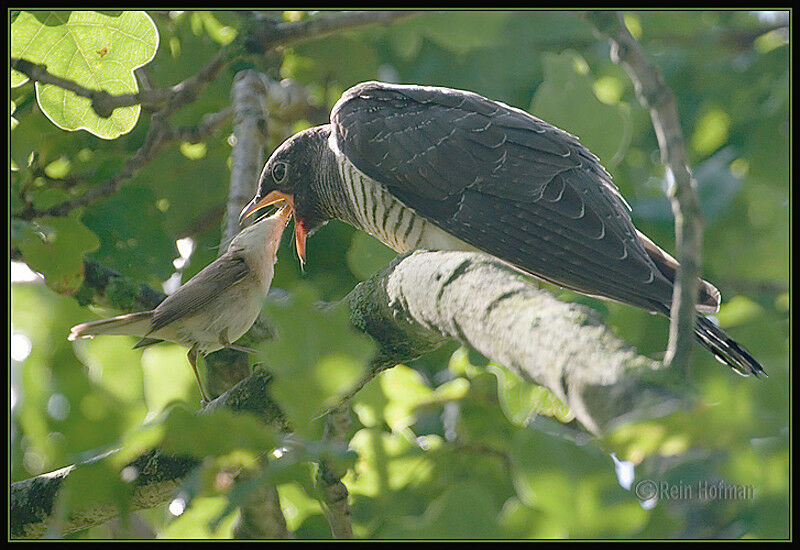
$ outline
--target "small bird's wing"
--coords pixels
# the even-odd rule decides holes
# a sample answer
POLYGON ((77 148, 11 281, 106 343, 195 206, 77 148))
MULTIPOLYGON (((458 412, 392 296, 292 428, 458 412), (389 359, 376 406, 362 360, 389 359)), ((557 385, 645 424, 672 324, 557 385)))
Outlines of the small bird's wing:
POLYGON ((672 295, 672 284, 657 268, 639 240, 622 197, 595 156, 579 143, 577 138, 529 114, 470 92, 431 87, 391 85, 371 81, 347 90, 330 115, 337 148, 363 173, 388 188, 394 196, 447 232, 534 275, 570 288, 663 312, 672 295))
POLYGON ((150 338, 142 338, 137 342, 135 343, 132 349, 138 349, 145 348, 164 341, 162 339, 150 338))
POLYGON ((202 307, 217 299, 224 291, 244 279, 250 271, 243 258, 235 252, 229 251, 207 266, 181 287, 174 293, 165 299, 154 311, 151 333, 160 329, 174 321, 196 312, 202 307))

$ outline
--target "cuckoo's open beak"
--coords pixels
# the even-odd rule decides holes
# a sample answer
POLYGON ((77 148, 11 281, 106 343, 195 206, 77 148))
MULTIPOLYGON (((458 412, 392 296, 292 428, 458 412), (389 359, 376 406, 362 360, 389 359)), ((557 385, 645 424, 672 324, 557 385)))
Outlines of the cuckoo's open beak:
POLYGON ((239 218, 240 223, 247 217, 259 210, 266 207, 285 200, 294 215, 294 206, 293 195, 286 194, 279 191, 272 191, 262 198, 255 197, 241 212, 239 218))
POLYGON ((286 202, 291 213, 295 221, 295 238, 296 248, 301 264, 305 264, 305 257, 306 239, 308 233, 304 227, 302 221, 297 218, 294 202, 294 196, 276 190, 272 191, 262 198, 255 197, 242 211, 239 218, 240 223, 246 218, 258 210, 282 201, 286 202))

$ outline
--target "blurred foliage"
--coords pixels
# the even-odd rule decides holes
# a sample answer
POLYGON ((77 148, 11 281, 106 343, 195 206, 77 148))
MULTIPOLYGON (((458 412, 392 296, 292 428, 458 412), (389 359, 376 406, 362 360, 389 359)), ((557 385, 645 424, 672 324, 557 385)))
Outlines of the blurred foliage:
MULTIPOLYGON (((12 72, 10 164, 11 248, 46 280, 11 284, 10 471, 13 482, 118 449, 117 459, 101 462, 70 482, 61 499, 113 499, 125 510, 128 488, 117 467, 158 444, 205 459, 170 502, 136 516, 162 538, 231 537, 236 510, 252 486, 233 482, 232 471, 253 468, 258 455, 289 446, 255 481, 276 483, 288 526, 298 538, 329 538, 315 482, 315 460, 336 457, 349 467, 344 480, 351 494, 353 529, 358 537, 481 538, 485 537, 780 538, 789 537, 789 191, 790 79, 787 15, 734 11, 644 11, 627 13, 625 22, 663 72, 676 97, 705 216, 703 274, 723 291, 719 322, 761 361, 771 378, 762 382, 738 378, 699 349, 694 353, 693 380, 686 388, 698 399, 694 408, 620 428, 598 441, 576 432, 571 413, 554 396, 455 344, 379 375, 354 397, 350 453, 321 440, 323 424, 315 415, 360 376, 373 347, 364 337, 349 331, 341 312, 314 309, 315 300, 335 301, 394 256, 384 245, 334 221, 309 239, 306 271, 300 269, 288 235, 281 248, 267 313, 277 337, 261 346, 258 357, 275 373, 274 395, 299 429, 292 445, 244 415, 221 414, 200 420, 190 414, 200 400, 183 349, 168 343, 135 351, 128 336, 67 343, 68 327, 95 317, 69 297, 83 282, 82 258, 93 260, 158 289, 169 278, 186 281, 216 256, 229 176, 230 125, 195 147, 175 145, 144 167, 115 194, 61 219, 14 219, 28 205, 44 209, 109 180, 141 145, 150 120, 134 117, 112 133, 69 132, 57 127, 92 127, 90 109, 79 123, 67 125, 53 115, 53 98, 12 72), (679 485, 715 480, 754 487, 753 499, 639 501, 634 489, 642 479, 679 485), (177 240, 191 238, 194 252, 180 263, 177 240)), ((575 12, 433 12, 394 25, 345 32, 232 64, 170 120, 175 125, 196 125, 204 114, 226 108, 234 72, 248 67, 302 83, 317 106, 326 111, 350 85, 369 79, 465 88, 525 109, 579 136, 604 161, 630 205, 637 227, 673 252, 673 223, 652 125, 624 71, 610 61, 608 47, 575 12)), ((85 39, 103 63, 116 60, 130 45, 112 30, 127 26, 120 17, 138 17, 157 29, 155 57, 141 70, 154 88, 170 86, 194 74, 241 31, 247 13, 155 11, 137 15, 61 13, 61 18, 102 18, 105 30, 49 52, 60 60, 85 39)), ((640 311, 554 289, 562 298, 591 304, 619 334, 645 354, 659 358, 666 343, 667 321, 640 311)), ((38 24, 52 41, 66 32, 41 12, 12 13, 12 55, 24 55, 20 43, 41 51, 46 43, 28 36, 38 24)), ((309 121, 271 121, 272 147, 309 121)), ((114 536, 107 525, 76 534, 77 538, 114 536)), ((312 16, 304 12, 267 13, 291 22, 312 16)), ((149 59, 130 57, 123 74, 149 59)), ((57 62, 43 53, 34 59, 56 69, 57 62)), ((85 85, 106 86, 102 78, 85 85)))

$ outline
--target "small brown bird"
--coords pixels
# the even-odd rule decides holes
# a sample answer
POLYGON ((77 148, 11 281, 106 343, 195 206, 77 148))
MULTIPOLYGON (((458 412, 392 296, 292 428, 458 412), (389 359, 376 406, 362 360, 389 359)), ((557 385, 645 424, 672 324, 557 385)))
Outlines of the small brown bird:
POLYGON ((193 369, 204 401, 209 400, 201 382, 196 363, 198 353, 203 355, 225 348, 251 351, 234 344, 252 325, 260 312, 273 278, 276 256, 282 234, 290 216, 290 209, 284 208, 273 214, 242 230, 231 242, 226 253, 207 266, 152 310, 129 314, 77 325, 71 328, 68 340, 105 334, 118 335, 132 335, 142 337, 133 348, 142 348, 165 340, 189 347, 188 358, 193 369))

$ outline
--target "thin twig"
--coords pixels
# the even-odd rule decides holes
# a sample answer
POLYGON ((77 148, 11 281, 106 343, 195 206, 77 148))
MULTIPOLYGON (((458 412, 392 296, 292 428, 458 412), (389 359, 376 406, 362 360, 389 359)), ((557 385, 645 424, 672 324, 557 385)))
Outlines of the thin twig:
MULTIPOLYGON (((345 472, 338 471, 326 462, 321 461, 318 478, 321 484, 326 510, 326 517, 330 525, 332 536, 337 539, 352 539, 353 535, 348 491, 341 479, 345 472)), ((350 416, 350 404, 348 400, 332 411, 328 413, 323 440, 344 445, 349 441, 349 434, 352 424, 350 416)))
POLYGON ((702 239, 702 218, 698 199, 695 190, 696 184, 689 167, 685 142, 680 124, 676 98, 666 83, 660 70, 648 61, 643 48, 627 29, 621 13, 591 12, 586 16, 604 36, 609 39, 611 46, 611 59, 625 69, 633 83, 639 100, 645 108, 649 109, 659 145, 662 162, 666 167, 668 180, 670 184, 669 193, 675 220, 677 258, 680 266, 675 278, 675 287, 671 309, 669 339, 665 363, 688 369, 695 322, 702 239))
POLYGON ((226 212, 219 251, 221 255, 227 248, 228 244, 239 231, 239 214, 255 193, 259 174, 262 166, 268 119, 264 107, 264 86, 257 72, 249 70, 237 73, 231 91, 233 110, 233 134, 235 139, 231 154, 231 172, 226 212))

